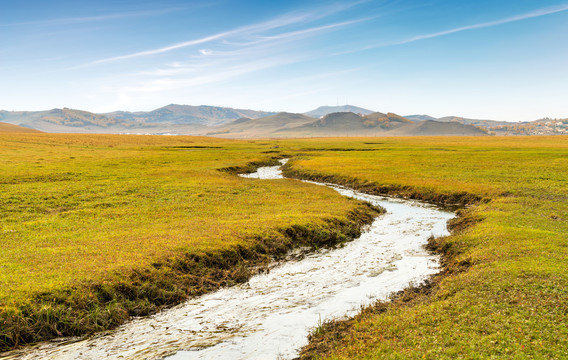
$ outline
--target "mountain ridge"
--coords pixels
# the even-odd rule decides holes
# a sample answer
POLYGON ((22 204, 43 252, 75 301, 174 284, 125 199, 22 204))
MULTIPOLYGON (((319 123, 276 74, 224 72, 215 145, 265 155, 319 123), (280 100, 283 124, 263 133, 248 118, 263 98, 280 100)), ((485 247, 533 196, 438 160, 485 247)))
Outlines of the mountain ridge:
MULTIPOLYGON (((469 125, 481 128, 492 134, 503 135, 541 135, 568 134, 568 123, 563 119, 541 119, 530 122, 511 123, 505 121, 472 119, 456 116, 448 116, 436 118, 425 114, 402 116, 392 113, 377 112, 352 105, 335 106, 322 106, 302 114, 264 111, 205 105, 188 105, 171 104, 149 111, 118 111, 103 113, 93 113, 87 111, 67 108, 38 111, 8 111, 0 110, 0 122, 31 128, 46 132, 73 133, 110 133, 210 135, 227 137, 230 133, 238 137, 257 136, 340 136, 344 134, 359 134, 371 136, 385 135, 396 128, 426 121, 449 124, 443 127, 426 122, 429 129, 437 129, 443 133, 452 132, 468 133, 472 128, 463 128, 451 124, 469 125), (323 119, 330 124, 317 122, 323 119)), ((416 128, 416 132, 429 132, 430 130, 416 128)), ((401 130, 390 132, 394 134, 403 134, 401 130)))
POLYGON ((311 117, 320 118, 327 115, 332 113, 347 112, 352 112, 356 114, 360 114, 367 115, 375 112, 376 111, 366 109, 359 107, 351 105, 342 105, 340 106, 321 106, 313 110, 303 113, 303 114, 311 117))

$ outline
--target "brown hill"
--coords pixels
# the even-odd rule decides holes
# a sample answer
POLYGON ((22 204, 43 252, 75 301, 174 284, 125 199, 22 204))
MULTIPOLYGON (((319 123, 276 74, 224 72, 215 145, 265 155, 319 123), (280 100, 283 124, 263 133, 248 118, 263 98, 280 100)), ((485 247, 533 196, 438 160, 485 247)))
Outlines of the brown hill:
POLYGON ((0 122, 0 133, 42 133, 41 131, 34 129, 16 125, 0 122))
POLYGON ((365 136, 374 136, 379 135, 388 130, 397 128, 408 124, 412 124, 412 121, 393 113, 383 113, 377 112, 366 115, 361 115, 350 112, 339 112, 329 114, 320 119, 307 124, 283 130, 276 131, 275 135, 280 136, 354 136, 358 135, 365 136))
POLYGON ((392 113, 384 114, 377 112, 364 116, 365 121, 364 123, 366 127, 370 128, 379 127, 383 129, 392 129, 407 124, 412 124, 412 121, 402 116, 392 113))

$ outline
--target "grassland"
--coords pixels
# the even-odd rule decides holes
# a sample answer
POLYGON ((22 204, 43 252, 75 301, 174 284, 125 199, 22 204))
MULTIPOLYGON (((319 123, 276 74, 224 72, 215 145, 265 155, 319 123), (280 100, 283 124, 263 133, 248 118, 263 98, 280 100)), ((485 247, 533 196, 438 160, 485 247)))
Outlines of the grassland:
POLYGON ((234 172, 252 167, 250 163, 275 162, 271 143, 263 142, 237 142, 207 138, 178 137, 15 134, 0 137, 0 349, 58 336, 75 335, 112 328, 134 315, 145 315, 194 295, 247 279, 251 265, 264 265, 270 256, 281 254, 292 246, 307 245, 319 246, 356 236, 362 223, 369 222, 376 212, 362 203, 345 199, 331 190, 291 180, 262 181, 237 177, 234 172))
POLYGON ((315 235, 319 243, 340 240, 356 233, 357 225, 368 220, 371 211, 358 203, 338 197, 333 191, 287 180, 261 181, 237 178, 229 171, 218 171, 285 154, 294 156, 286 172, 292 176, 330 181, 366 190, 449 204, 470 204, 453 225, 453 235, 433 242, 432 247, 444 254, 444 271, 426 288, 410 289, 390 303, 379 303, 349 321, 328 323, 317 330, 303 354, 304 358, 348 359, 443 358, 568 358, 568 137, 484 138, 465 137, 320 139, 241 142, 201 138, 56 135, 0 136, 0 231, 2 251, 0 255, 0 292, 2 341, 12 346, 15 339, 30 339, 31 333, 14 333, 17 329, 43 330, 35 336, 45 337, 110 327, 133 314, 150 312, 188 296, 247 278, 245 264, 261 263, 265 253, 278 253, 315 235), (82 308, 78 314, 63 309, 82 308), (173 283, 164 279, 180 279, 173 283))
POLYGON ((378 303, 353 319, 325 324, 312 336, 310 345, 304 349, 303 358, 348 359, 381 359, 420 358, 435 359, 473 358, 559 359, 568 357, 568 137, 519 137, 513 138, 420 138, 334 139, 288 144, 307 155, 291 164, 289 174, 299 177, 326 180, 349 185, 370 191, 385 192, 445 203, 475 203, 461 212, 452 236, 435 241, 432 245, 444 254, 445 272, 435 279, 431 287, 408 290, 392 303, 378 303))

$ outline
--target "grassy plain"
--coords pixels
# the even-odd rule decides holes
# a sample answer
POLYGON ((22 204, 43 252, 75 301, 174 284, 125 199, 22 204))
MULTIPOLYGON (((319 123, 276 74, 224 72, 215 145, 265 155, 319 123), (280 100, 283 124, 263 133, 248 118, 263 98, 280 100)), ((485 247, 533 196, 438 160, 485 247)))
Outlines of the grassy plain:
POLYGON ((289 173, 298 177, 321 179, 349 185, 370 191, 386 192, 445 203, 474 201, 475 205, 460 212, 462 217, 454 223, 454 235, 432 243, 445 255, 445 271, 430 288, 409 290, 392 303, 377 304, 351 320, 326 324, 313 335, 309 346, 304 349, 303 358, 348 359, 388 359, 411 358, 442 359, 511 358, 560 359, 568 356, 568 137, 515 137, 465 138, 428 138, 324 139, 319 141, 287 143, 297 149, 303 151, 306 156, 292 162, 289 173))
POLYGON ((410 290, 391 303, 376 304, 352 320, 322 325, 303 354, 305 358, 353 359, 440 358, 568 358, 568 344, 568 137, 446 137, 314 139, 240 142, 207 138, 64 135, 6 135, 0 137, 0 232, 2 251, 0 255, 0 300, 5 344, 13 345, 15 339, 29 339, 6 329, 34 329, 35 323, 52 324, 40 337, 55 336, 60 330, 84 332, 87 324, 95 330, 112 326, 131 314, 152 312, 161 305, 179 301, 182 297, 246 278, 240 274, 242 259, 254 262, 256 256, 285 250, 293 243, 315 236, 325 241, 354 234, 352 210, 368 216, 369 212, 358 203, 338 197, 333 191, 287 180, 261 181, 240 178, 217 169, 243 165, 281 154, 294 155, 287 172, 293 176, 331 181, 373 192, 388 193, 447 204, 471 204, 454 224, 454 234, 431 244, 444 254, 445 269, 429 288, 410 290), (82 318, 68 317, 64 307, 83 306, 82 318), (165 280, 173 274, 182 281, 173 284, 165 280))
POLYGON ((0 137, 0 350, 22 343, 64 335, 74 335, 114 327, 133 315, 149 314, 166 305, 174 304, 187 297, 246 279, 250 275, 246 265, 258 265, 267 261, 268 257, 302 244, 320 245, 343 240, 357 234, 358 228, 376 213, 367 206, 341 197, 332 190, 292 180, 262 181, 237 177, 234 172, 255 161, 269 161, 275 154, 270 142, 239 142, 208 138, 144 136, 15 134, 0 137), (232 166, 232 171, 218 171, 232 166))

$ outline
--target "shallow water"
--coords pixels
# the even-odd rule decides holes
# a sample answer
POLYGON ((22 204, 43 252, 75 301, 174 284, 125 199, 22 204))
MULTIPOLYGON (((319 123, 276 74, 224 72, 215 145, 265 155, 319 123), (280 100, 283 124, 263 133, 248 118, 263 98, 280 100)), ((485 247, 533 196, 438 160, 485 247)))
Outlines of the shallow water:
MULTIPOLYGON (((268 167, 262 167, 258 168, 256 172, 244 174, 240 174, 239 176, 246 178, 262 179, 266 180, 277 179, 283 179, 284 177, 280 166, 272 166, 268 167)), ((283 165, 287 163, 288 159, 282 159, 278 161, 283 165)))
MULTIPOLYGON (((429 237, 447 235, 446 223, 454 214, 423 203, 363 194, 351 190, 330 186, 342 194, 385 207, 387 213, 378 217, 361 237, 336 249, 322 249, 297 259, 274 265, 269 273, 254 276, 246 284, 224 289, 196 298, 150 317, 136 319, 113 331, 84 340, 62 343, 45 343, 17 354, 15 358, 32 359, 157 359, 166 357, 171 360, 190 359, 289 359, 295 357, 298 349, 307 343, 307 336, 311 329, 327 319, 352 315, 358 312, 361 306, 381 299, 412 284, 418 284, 439 270, 438 259, 423 248, 429 237)), ((247 174, 248 178, 269 179, 283 178, 277 166, 259 169, 255 175, 247 174)))

